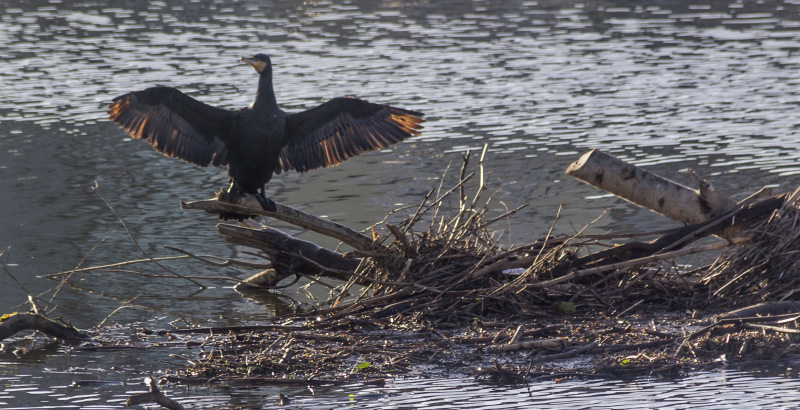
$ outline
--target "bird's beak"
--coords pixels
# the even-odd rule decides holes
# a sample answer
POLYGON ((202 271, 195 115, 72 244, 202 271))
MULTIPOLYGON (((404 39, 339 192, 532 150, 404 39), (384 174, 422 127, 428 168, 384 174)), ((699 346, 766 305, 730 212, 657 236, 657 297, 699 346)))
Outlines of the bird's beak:
POLYGON ((256 60, 252 58, 244 57, 242 57, 239 61, 244 62, 252 66, 256 72, 261 73, 264 67, 263 66, 263 62, 256 60))

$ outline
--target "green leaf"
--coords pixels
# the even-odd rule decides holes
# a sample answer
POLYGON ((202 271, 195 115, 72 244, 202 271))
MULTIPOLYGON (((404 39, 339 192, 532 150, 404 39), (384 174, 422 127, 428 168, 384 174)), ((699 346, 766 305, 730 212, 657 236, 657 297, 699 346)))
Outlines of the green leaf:
POLYGON ((357 365, 355 369, 359 371, 362 370, 367 369, 371 367, 371 364, 368 362, 362 362, 357 365))
POLYGON ((560 303, 559 303, 557 308, 560 313, 572 313, 576 311, 575 305, 573 303, 567 302, 562 302, 560 303))

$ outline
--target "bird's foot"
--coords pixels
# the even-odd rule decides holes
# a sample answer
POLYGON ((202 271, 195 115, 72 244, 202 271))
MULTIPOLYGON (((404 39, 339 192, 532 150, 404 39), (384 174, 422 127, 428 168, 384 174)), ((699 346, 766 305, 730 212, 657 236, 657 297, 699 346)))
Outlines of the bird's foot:
MULTIPOLYGON (((216 193, 216 197, 219 201, 238 205, 243 205, 243 199, 245 198, 245 194, 233 187, 223 188, 216 193)), ((260 215, 251 215, 228 212, 219 213, 219 220, 236 220, 240 222, 246 219, 253 219, 258 217, 260 215)), ((258 203, 263 207, 260 198, 258 203)), ((258 199, 258 195, 254 196, 258 199)))
POLYGON ((217 199, 218 200, 222 202, 232 203, 236 203, 235 202, 237 198, 234 198, 231 192, 231 188, 221 188, 215 195, 217 199))
POLYGON ((277 212, 277 207, 276 203, 272 200, 268 198, 262 193, 256 195, 256 197, 263 210, 270 212, 277 212))

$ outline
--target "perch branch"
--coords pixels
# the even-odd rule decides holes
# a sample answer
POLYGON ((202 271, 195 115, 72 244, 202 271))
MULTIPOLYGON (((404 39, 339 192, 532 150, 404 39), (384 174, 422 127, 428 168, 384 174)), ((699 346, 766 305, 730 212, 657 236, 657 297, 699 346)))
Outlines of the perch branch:
POLYGON ((251 205, 246 201, 247 206, 223 202, 216 199, 188 202, 179 202, 182 209, 195 209, 217 214, 226 213, 234 213, 246 215, 261 215, 274 218, 339 240, 357 249, 364 250, 377 246, 371 238, 346 226, 327 220, 276 202, 276 212, 265 211, 258 205, 251 205))

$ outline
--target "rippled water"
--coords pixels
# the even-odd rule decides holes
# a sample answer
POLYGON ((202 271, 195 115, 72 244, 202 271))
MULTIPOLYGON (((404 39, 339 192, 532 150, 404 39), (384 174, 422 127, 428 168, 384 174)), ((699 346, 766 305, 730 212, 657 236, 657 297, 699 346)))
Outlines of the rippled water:
MULTIPOLYGON (((57 284, 40 276, 76 267, 142 258, 113 214, 91 189, 95 181, 131 230, 139 245, 154 256, 172 256, 161 245, 177 245, 197 253, 251 258, 218 238, 210 216, 178 210, 177 201, 206 198, 227 182, 223 169, 201 169, 160 155, 140 141, 132 141, 105 119, 104 109, 115 95, 153 85, 173 85, 205 102, 229 108, 243 107, 252 99, 257 77, 238 57, 263 52, 273 55, 278 100, 287 111, 298 111, 343 94, 426 112, 425 134, 387 150, 354 158, 333 169, 279 176, 267 189, 273 198, 360 229, 380 220, 391 208, 418 203, 451 162, 457 167, 463 152, 490 144, 487 164, 497 196, 496 211, 530 202, 503 238, 510 243, 528 242, 546 233, 560 204, 565 204, 557 231, 571 232, 612 207, 593 229, 622 231, 660 229, 675 225, 563 176, 563 169, 587 149, 600 148, 688 185, 682 169, 693 168, 736 199, 767 185, 786 192, 800 183, 797 139, 800 74, 800 7, 792 1, 626 2, 513 1, 333 2, 126 1, 113 3, 9 0, 0 4, 0 249, 11 248, 2 259, 27 291, 38 295, 57 284)), ((767 407, 787 406, 800 382, 790 377, 761 378, 725 373, 700 373, 680 381, 626 384, 604 381, 535 384, 532 397, 524 390, 495 389, 464 380, 401 380, 360 400, 367 387, 325 390, 316 404, 376 406, 430 399, 422 404, 493 406, 498 403, 528 405, 534 396, 540 406, 627 407, 639 400, 650 407, 680 406, 710 394, 710 403, 738 406, 757 399, 767 407), (762 395, 771 388, 783 394, 762 395)), ((256 322, 288 307, 280 298, 256 304, 223 285, 198 293, 191 284, 121 272, 77 276, 55 297, 58 315, 86 328, 106 319, 126 325, 134 321, 222 324, 256 322)), ((58 347, 0 358, 0 406, 117 406, 130 391, 140 390, 144 372, 167 367, 156 354, 75 354, 65 359, 58 347), (84 377, 114 383, 88 387, 71 386, 84 377)), ((176 396, 191 405, 235 405, 283 390, 268 388, 261 390, 174 390, 176 396)), ((0 314, 18 309, 26 295, 7 274, 0 274, 0 314)), ((185 273, 242 277, 245 273, 188 263, 172 264, 185 273)), ((157 267, 139 267, 140 273, 163 274, 157 267)), ((290 227, 285 229, 308 239, 319 239, 290 227)))
MULTIPOLYGON (((753 374, 734 371, 718 371, 692 374, 678 380, 663 380, 643 378, 625 381, 591 380, 541 381, 526 386, 502 387, 479 384, 470 378, 431 379, 413 378, 390 380, 384 388, 356 384, 345 386, 318 386, 312 391, 303 387, 285 388, 268 387, 196 389, 166 388, 165 393, 183 405, 199 408, 277 408, 279 403, 278 393, 283 393, 291 401, 282 408, 294 409, 377 408, 443 408, 462 409, 501 408, 574 409, 684 409, 757 408, 784 409, 796 408, 800 395, 795 381, 782 376, 761 375, 754 378, 753 374)), ((43 408, 123 408, 129 395, 147 391, 141 381, 128 380, 75 384, 66 376, 97 375, 98 369, 75 370, 62 372, 46 369, 42 375, 52 384, 43 389, 41 379, 29 373, 0 378, 0 384, 9 385, 0 395, 0 404, 14 409, 20 402, 34 402, 43 408)))

